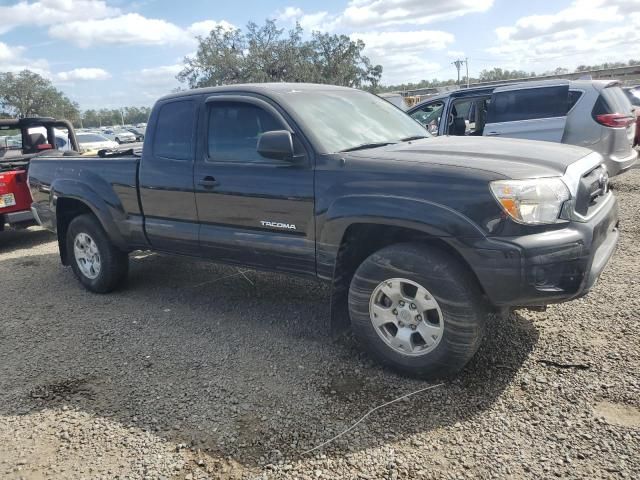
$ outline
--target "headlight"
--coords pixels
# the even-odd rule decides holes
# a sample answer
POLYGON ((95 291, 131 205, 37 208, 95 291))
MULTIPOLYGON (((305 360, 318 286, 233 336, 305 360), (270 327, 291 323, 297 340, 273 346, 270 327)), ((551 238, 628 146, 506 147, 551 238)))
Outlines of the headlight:
POLYGON ((570 199, 570 193, 568 188, 559 177, 525 180, 505 180, 490 182, 490 187, 494 196, 506 213, 519 223, 532 224, 545 224, 557 222, 564 202, 570 199))

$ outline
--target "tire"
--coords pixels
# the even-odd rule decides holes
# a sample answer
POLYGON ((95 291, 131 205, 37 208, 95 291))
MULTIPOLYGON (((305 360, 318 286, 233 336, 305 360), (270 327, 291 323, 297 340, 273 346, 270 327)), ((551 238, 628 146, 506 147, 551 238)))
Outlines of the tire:
POLYGON ((419 244, 405 243, 386 247, 369 256, 357 269, 350 285, 349 298, 349 309, 354 335, 367 351, 379 361, 401 372, 424 378, 446 377, 459 372, 473 356, 481 345, 488 308, 475 277, 455 257, 441 249, 419 244))
POLYGON ((84 214, 74 218, 68 227, 66 239, 67 257, 76 277, 87 290, 96 293, 109 293, 123 284, 128 274, 128 254, 118 249, 109 239, 103 228, 95 216, 91 214, 84 214), (86 259, 92 256, 91 261, 86 259))

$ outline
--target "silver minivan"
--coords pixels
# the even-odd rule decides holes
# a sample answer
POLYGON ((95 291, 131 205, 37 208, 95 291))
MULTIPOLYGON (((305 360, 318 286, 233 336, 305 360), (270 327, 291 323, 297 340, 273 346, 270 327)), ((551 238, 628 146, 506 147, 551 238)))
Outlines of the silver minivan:
POLYGON ((409 110, 409 114, 424 125, 432 134, 443 135, 501 136, 563 143, 587 147, 602 154, 605 158, 609 175, 616 175, 629 169, 636 161, 638 153, 633 147, 636 127, 634 109, 617 81, 583 80, 546 80, 487 87, 464 89, 433 97, 409 110))

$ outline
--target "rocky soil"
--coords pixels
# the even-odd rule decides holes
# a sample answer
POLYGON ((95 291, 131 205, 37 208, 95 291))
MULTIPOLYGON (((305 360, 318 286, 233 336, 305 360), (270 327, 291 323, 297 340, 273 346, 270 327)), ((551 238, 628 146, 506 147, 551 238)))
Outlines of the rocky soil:
POLYGON ((621 244, 597 286, 588 297, 541 312, 522 311, 492 321, 482 350, 459 376, 433 389, 378 410, 347 435, 307 456, 301 453, 344 430, 373 407, 430 384, 399 376, 376 365, 347 337, 334 341, 327 335, 328 288, 310 281, 143 253, 132 256, 129 288, 104 297, 85 292, 59 262, 56 241, 40 229, 0 233, 0 478, 26 478, 309 479, 572 478, 640 478, 640 170, 635 169, 614 182, 621 208, 621 244))

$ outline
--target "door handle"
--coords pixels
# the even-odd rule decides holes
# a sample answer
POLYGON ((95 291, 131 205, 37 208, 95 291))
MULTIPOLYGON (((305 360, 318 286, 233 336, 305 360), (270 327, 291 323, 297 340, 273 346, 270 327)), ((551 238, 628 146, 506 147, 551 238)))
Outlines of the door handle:
POLYGON ((493 131, 491 132, 487 132, 483 135, 486 136, 497 136, 500 134, 497 132, 493 131))
POLYGON ((206 188, 212 188, 220 184, 219 183, 213 176, 206 176, 201 180, 197 183, 201 186, 202 186, 206 188))

